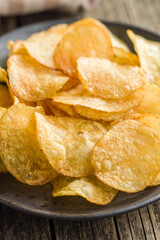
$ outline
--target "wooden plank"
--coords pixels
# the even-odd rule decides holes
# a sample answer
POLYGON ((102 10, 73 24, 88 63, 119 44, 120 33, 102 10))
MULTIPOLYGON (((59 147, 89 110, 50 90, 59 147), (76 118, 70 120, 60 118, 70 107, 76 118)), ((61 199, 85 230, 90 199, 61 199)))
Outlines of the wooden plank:
POLYGON ((157 202, 148 206, 150 216, 152 223, 152 224, 156 238, 158 240, 160 239, 160 201, 157 201, 157 202))
POLYGON ((128 219, 127 214, 122 214, 124 215, 117 216, 115 219, 115 224, 117 225, 117 229, 119 236, 119 237, 121 240, 125 239, 128 240, 132 240, 132 235, 128 219))
POLYGON ((104 219, 94 220, 91 221, 92 229, 94 237, 95 240, 117 240, 118 238, 115 225, 114 223, 114 219, 112 218, 108 218, 104 219))
POLYGON ((56 238, 56 240, 76 240, 82 240, 80 239, 89 240, 93 240, 93 235, 89 220, 88 223, 86 220, 85 224, 80 222, 81 221, 54 221, 54 226, 56 238))
POLYGON ((47 219, 33 216, 23 213, 17 211, 8 207, 0 205, 0 239, 7 240, 22 240, 20 239, 27 240, 50 240, 51 238, 49 223, 47 219))
POLYGON ((145 234, 147 240, 155 240, 155 235, 154 231, 150 217, 148 210, 148 209, 149 208, 145 207, 139 210, 139 211, 141 219, 143 226, 143 227, 145 234))
POLYGON ((146 238, 145 234, 141 220, 139 213, 139 211, 137 210, 129 213, 128 214, 128 219, 133 240, 137 240, 137 238, 141 240, 145 240, 146 238))

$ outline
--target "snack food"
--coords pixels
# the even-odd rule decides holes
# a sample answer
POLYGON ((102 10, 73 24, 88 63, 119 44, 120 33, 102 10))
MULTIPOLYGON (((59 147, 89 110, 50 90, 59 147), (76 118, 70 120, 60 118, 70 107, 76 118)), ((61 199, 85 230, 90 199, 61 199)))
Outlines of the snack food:
POLYGON ((49 182, 53 185, 52 197, 65 196, 81 196, 93 204, 105 205, 111 202, 120 190, 129 193, 141 191, 147 187, 160 185, 160 98, 159 43, 147 40, 128 30, 128 34, 134 45, 137 54, 130 52, 129 47, 121 40, 114 35, 110 30, 97 20, 88 18, 69 24, 60 24, 41 32, 32 34, 27 40, 8 41, 9 55, 6 71, 0 67, 0 173, 10 174, 23 183, 31 185, 42 185, 49 182))

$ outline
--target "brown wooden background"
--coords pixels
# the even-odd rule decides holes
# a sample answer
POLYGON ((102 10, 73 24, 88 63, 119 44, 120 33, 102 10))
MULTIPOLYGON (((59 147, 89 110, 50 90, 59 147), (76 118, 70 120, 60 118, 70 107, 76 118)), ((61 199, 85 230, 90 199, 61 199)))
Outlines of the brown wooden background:
MULTIPOLYGON (((116 217, 97 220, 76 222, 66 221, 56 221, 32 216, 18 212, 5 206, 0 205, 0 240, 48 240, 54 239, 55 240, 119 240, 117 239, 126 240, 160 240, 160 201, 149 206, 133 212, 116 217)), ((73 17, 86 17, 90 16, 112 21, 117 21, 134 25, 139 26, 160 34, 160 0, 102 0, 99 6, 91 12, 84 12, 80 10, 76 13, 71 15, 65 12, 57 13, 56 11, 52 11, 24 16, 10 17, 0 17, 0 35, 4 33, 12 30, 20 26, 40 21, 73 17)))

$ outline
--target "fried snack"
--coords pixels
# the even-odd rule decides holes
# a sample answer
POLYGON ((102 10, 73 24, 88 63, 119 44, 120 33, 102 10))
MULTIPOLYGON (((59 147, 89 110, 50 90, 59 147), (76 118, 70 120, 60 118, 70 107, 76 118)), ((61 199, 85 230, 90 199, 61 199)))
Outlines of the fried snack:
POLYGON ((98 180, 95 176, 91 176, 79 178, 74 178, 62 176, 60 175, 53 181, 51 183, 53 187, 52 195, 53 197, 64 196, 80 196, 84 198, 90 202, 93 203, 100 205, 104 205, 108 204, 113 200, 116 195, 118 191, 104 184, 98 180))
POLYGON ((0 67, 0 83, 3 82, 8 83, 8 79, 6 70, 4 70, 4 69, 0 67))
POLYGON ((89 155, 93 147, 98 141, 106 132, 106 129, 100 124, 96 122, 81 119, 77 119, 66 117, 61 118, 50 116, 45 116, 41 114, 36 113, 37 129, 37 134, 40 144, 41 148, 45 154, 49 162, 56 171, 61 174, 66 176, 77 177, 81 177, 86 176, 92 174, 92 168, 89 161, 89 155))
POLYGON ((156 85, 147 83, 147 84, 144 85, 143 90, 143 97, 137 109, 136 108, 136 112, 141 113, 151 113, 160 114, 160 88, 157 86, 156 85))
POLYGON ((135 33, 130 30, 127 30, 127 33, 133 44, 136 52, 139 57, 141 67, 147 72, 148 76, 148 80, 152 83, 158 84, 159 87, 160 85, 160 43, 158 42, 148 40, 138 35, 134 34, 135 33))
POLYGON ((92 150, 90 160, 95 174, 99 180, 108 185, 122 191, 129 192, 136 192, 141 191, 151 184, 154 180, 160 171, 160 139, 158 135, 155 130, 147 126, 143 123, 133 120, 125 120, 127 121, 120 122, 111 128, 104 137, 102 137, 92 150))
POLYGON ((119 118, 120 117, 125 115, 128 111, 133 109, 138 106, 143 96, 143 91, 137 91, 127 98, 119 99, 104 99, 96 97, 91 96, 83 87, 84 86, 80 85, 76 87, 76 88, 66 92, 60 92, 56 95, 58 96, 53 97, 53 105, 55 101, 55 103, 74 106, 74 108, 80 115, 89 119, 98 120, 103 120, 108 121, 119 118))
POLYGON ((57 117, 64 117, 69 116, 65 113, 67 112, 65 112, 59 108, 54 106, 55 105, 53 105, 51 100, 47 100, 49 101, 46 101, 46 103, 49 109, 52 114, 53 115, 57 117))
POLYGON ((57 108, 61 110, 67 114, 68 116, 76 118, 80 118, 80 116, 75 109, 74 106, 69 105, 65 104, 57 103, 52 101, 51 104, 52 102, 52 106, 57 108))
POLYGON ((13 103, 13 101, 11 97, 7 86, 3 85, 0 84, 0 106, 5 108, 9 108, 13 103))
MULTIPOLYGON (((145 114, 135 117, 135 119, 141 122, 142 122, 148 126, 154 129, 159 136, 160 138, 160 115, 154 114, 145 114)), ((160 184, 160 171, 154 180, 150 185, 151 186, 155 186, 160 184)))
MULTIPOLYGON (((8 172, 7 171, 7 170, 5 166, 2 162, 1 157, 0 159, 0 173, 8 172)), ((7 110, 8 109, 4 108, 0 107, 0 119, 1 119, 3 115, 7 110)))
POLYGON ((54 63, 53 56, 55 49, 57 46, 57 45, 64 34, 67 28, 67 25, 65 24, 58 24, 60 25, 53 26, 50 28, 48 30, 32 34, 27 40, 23 41, 24 46, 27 50, 30 56, 34 58, 36 61, 45 66, 48 67, 55 69, 55 65, 54 63))
POLYGON ((92 58, 81 57, 77 61, 77 68, 80 80, 83 86, 92 94, 99 97, 105 98, 118 99, 125 98, 144 85, 146 75, 144 71, 140 68, 136 66, 122 65, 112 62, 106 59, 92 58))
POLYGON ((55 64, 57 68, 61 70, 70 77, 77 78, 76 62, 78 58, 82 56, 87 57, 93 57, 106 58, 112 60, 113 58, 113 51, 111 42, 110 37, 107 30, 103 24, 96 20, 90 18, 86 18, 71 24, 55 50, 54 57, 55 64))
POLYGON ((38 101, 40 102, 36 102, 36 106, 41 106, 43 109, 46 115, 52 115, 52 112, 49 107, 47 103, 47 101, 38 101))
POLYGON ((140 66, 139 58, 137 57, 138 56, 130 52, 124 50, 124 49, 116 47, 114 47, 113 49, 114 55, 114 59, 112 60, 118 64, 123 65, 139 66, 140 66))
POLYGON ((35 112, 43 112, 43 108, 39 107, 34 108, 26 106, 23 104, 15 104, 7 110, 7 111, 2 117, 0 121, 0 151, 2 160, 6 167, 9 172, 16 178, 20 181, 27 184, 32 185, 41 185, 46 183, 52 180, 57 174, 52 168, 41 149, 36 135, 35 128, 35 112))
POLYGON ((9 57, 7 64, 8 68, 9 80, 10 86, 15 95, 27 101, 38 101, 53 97, 57 91, 59 91, 62 87, 68 80, 69 78, 60 72, 55 70, 50 69, 38 63, 28 55, 24 55, 18 54, 17 55, 13 55, 9 57))

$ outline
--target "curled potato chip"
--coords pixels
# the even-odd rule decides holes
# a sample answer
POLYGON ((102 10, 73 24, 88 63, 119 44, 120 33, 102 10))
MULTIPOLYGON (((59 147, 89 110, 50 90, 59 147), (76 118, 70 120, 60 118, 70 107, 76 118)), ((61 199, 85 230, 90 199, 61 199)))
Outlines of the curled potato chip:
POLYGON ((51 182, 53 187, 52 195, 53 197, 64 196, 80 196, 84 198, 90 202, 93 203, 100 205, 104 205, 108 204, 113 200, 116 195, 118 191, 104 184, 98 180, 95 176, 91 176, 78 178, 74 178, 62 176, 57 176, 54 181, 51 182))
POLYGON ((32 57, 40 63, 44 65, 45 66, 50 67, 55 69, 55 67, 53 57, 54 52, 57 45, 64 34, 67 28, 67 25, 65 24, 58 24, 60 25, 53 26, 50 28, 48 30, 32 34, 27 40, 23 41, 23 43, 29 54, 32 57))
POLYGON ((145 81, 145 72, 140 68, 136 66, 123 65, 119 65, 106 59, 92 58, 81 57, 77 61, 77 67, 80 80, 83 86, 92 94, 103 98, 107 98, 118 99, 126 97, 131 94, 136 90, 143 86, 145 81))
MULTIPOLYGON (((0 157, 0 173, 5 172, 7 172, 7 170, 4 164, 2 162, 0 157)), ((0 107, 0 120, 3 115, 7 110, 8 109, 4 108, 0 107)))
POLYGON ((52 115, 52 112, 49 107, 47 103, 47 101, 38 101, 40 102, 36 102, 36 106, 41 106, 43 109, 46 115, 52 115))
POLYGON ((3 85, 0 85, 0 106, 5 108, 9 108, 13 103, 13 101, 11 97, 7 86, 3 85))
POLYGON ((3 115, 7 110, 6 108, 0 107, 0 120, 3 115))
POLYGON ((135 33, 130 30, 127 30, 127 33, 129 37, 133 43, 135 50, 136 51, 138 56, 139 56, 140 62, 141 67, 147 72, 148 76, 148 80, 152 83, 156 83, 156 81, 160 82, 159 80, 160 78, 160 44, 159 42, 151 41, 146 39, 141 36, 134 34, 135 33))
POLYGON ((74 88, 79 84, 80 84, 80 83, 79 79, 74 79, 76 78, 72 79, 74 78, 69 78, 69 79, 63 86, 60 91, 64 91, 74 88))
POLYGON ((89 161, 89 155, 93 147, 102 136, 106 133, 106 129, 100 124, 96 122, 80 119, 65 117, 59 118, 51 116, 44 116, 41 114, 36 113, 37 127, 37 133, 40 144, 42 149, 53 168, 59 173, 63 175, 75 177, 81 177, 89 175, 93 172, 89 161))
POLYGON ((13 55, 9 58, 7 63, 8 67, 9 80, 10 86, 15 95, 27 101, 34 101, 45 100, 45 99, 53 97, 57 91, 59 91, 62 87, 68 80, 68 77, 64 75, 60 72, 55 70, 53 70, 42 65, 37 62, 28 55, 24 55, 18 54, 20 55, 13 55))
POLYGON ((140 66, 139 58, 137 57, 138 56, 130 52, 124 50, 124 49, 116 47, 114 47, 113 49, 114 55, 114 59, 112 60, 118 64, 123 65, 139 66, 140 66))
POLYGON ((7 110, 7 111, 2 117, 0 121, 0 151, 2 160, 6 167, 9 172, 20 181, 27 184, 32 185, 40 185, 52 180, 57 174, 52 168, 45 156, 40 147, 36 136, 35 127, 35 112, 43 112, 43 108, 39 107, 34 108, 26 106, 23 104, 15 104, 7 110))
POLYGON ((17 40, 17 41, 10 43, 8 42, 10 53, 9 54, 10 56, 14 54, 27 54, 27 50, 24 45, 24 40, 17 40))
POLYGON ((3 82, 8 83, 8 79, 6 70, 4 70, 4 69, 0 67, 0 82, 3 82))
POLYGON ((79 118, 80 116, 75 109, 74 106, 69 105, 65 104, 63 104, 55 102, 52 101, 52 105, 55 107, 56 107, 61 110, 65 112, 68 116, 72 117, 79 118))
POLYGON ((69 105, 73 106, 77 113, 78 113, 82 116, 86 117, 90 119, 99 120, 104 120, 109 121, 118 118, 123 115, 127 113, 130 110, 138 106, 143 96, 143 91, 137 90, 139 91, 137 91, 127 98, 119 99, 104 99, 96 97, 91 96, 83 87, 81 84, 74 89, 72 89, 66 92, 60 92, 54 97, 53 98, 53 104, 56 103, 66 105, 64 106, 69 105))
POLYGON ((155 130, 143 123, 133 120, 125 120, 127 121, 120 122, 111 128, 104 137, 102 137, 92 150, 90 159, 94 172, 98 179, 107 184, 119 190, 127 192, 136 192, 140 191, 144 189, 151 184, 159 172, 160 170, 160 139, 158 135, 155 130))
POLYGON ((54 57, 55 65, 65 73, 71 77, 77 77, 76 62, 77 59, 82 56, 91 57, 97 57, 102 58, 113 59, 113 51, 111 42, 110 37, 107 30, 103 24, 96 20, 87 18, 88 19, 83 19, 72 24, 68 28, 68 29, 62 38, 60 42, 55 50, 54 57))
POLYGON ((148 84, 145 84, 142 91, 143 91, 143 97, 139 105, 136 110, 136 112, 141 113, 151 113, 160 114, 160 88, 153 84, 152 84, 146 83, 148 84))

